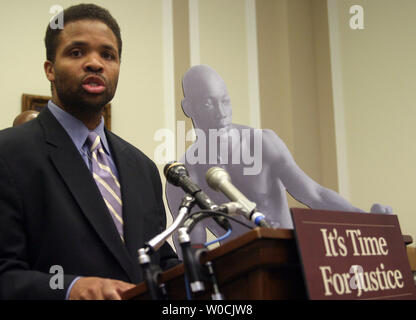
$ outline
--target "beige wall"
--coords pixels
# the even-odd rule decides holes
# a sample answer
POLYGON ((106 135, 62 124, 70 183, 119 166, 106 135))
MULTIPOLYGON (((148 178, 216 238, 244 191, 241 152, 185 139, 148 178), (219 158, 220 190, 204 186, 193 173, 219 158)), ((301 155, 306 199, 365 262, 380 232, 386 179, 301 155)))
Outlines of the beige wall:
POLYGON ((412 0, 356 0, 352 1, 338 0, 329 13, 333 18, 330 27, 336 31, 337 42, 333 48, 337 53, 333 68, 338 70, 340 77, 334 83, 334 89, 342 94, 335 102, 335 111, 342 114, 345 128, 340 133, 343 137, 341 142, 345 152, 344 166, 343 170, 347 172, 350 201, 363 208, 369 208, 374 200, 391 205, 398 216, 403 233, 416 237, 416 216, 413 203, 414 183, 416 176, 416 149, 415 145, 416 133, 414 122, 416 118, 416 92, 415 88, 416 60, 416 41, 414 41, 416 2, 412 0), (349 7, 354 4, 362 5, 364 12, 364 30, 352 30, 349 26, 349 7))
MULTIPOLYGON (((109 9, 120 24, 124 46, 118 91, 112 103, 112 130, 152 157, 159 142, 152 138, 159 128, 175 129, 175 120, 186 120, 186 129, 191 128, 190 120, 184 117, 180 109, 182 94, 180 79, 191 65, 199 63, 209 64, 221 74, 227 83, 232 101, 234 122, 252 126, 273 129, 286 143, 300 167, 319 183, 340 192, 354 204, 366 210, 376 201, 392 205, 399 216, 404 233, 416 235, 416 223, 411 207, 411 180, 415 173, 411 162, 416 152, 412 142, 415 137, 411 124, 416 109, 411 107, 414 100, 413 82, 415 47, 411 40, 415 22, 411 13, 416 11, 416 2, 404 0, 396 8, 394 0, 330 0, 328 8, 326 0, 210 0, 126 0, 114 1, 102 0, 94 2, 109 9), (352 31, 348 24, 350 4, 364 5, 366 30, 352 31)), ((21 109, 21 93, 49 95, 49 85, 43 73, 45 54, 43 42, 44 32, 50 17, 49 9, 54 3, 66 7, 79 1, 0 1, 0 34, 2 41, 0 56, 2 99, 0 129, 8 127, 21 109)), ((290 205, 299 205, 292 199, 290 205)))
POLYGON ((222 0, 201 0, 199 5, 200 39, 200 63, 209 65, 219 72, 222 76, 227 84, 233 108, 233 120, 237 123, 250 124, 249 113, 248 66, 248 57, 246 37, 245 1, 237 0, 224 1, 222 0))
MULTIPOLYGON (((334 127, 334 121, 332 111, 331 80, 330 76, 328 26, 327 22, 326 1, 314 0, 257 0, 257 18, 258 32, 261 120, 263 128, 271 128, 280 136, 287 145, 299 166, 316 181, 329 188, 338 190, 334 127)), ((289 199, 292 206, 300 206, 296 201, 289 199)))

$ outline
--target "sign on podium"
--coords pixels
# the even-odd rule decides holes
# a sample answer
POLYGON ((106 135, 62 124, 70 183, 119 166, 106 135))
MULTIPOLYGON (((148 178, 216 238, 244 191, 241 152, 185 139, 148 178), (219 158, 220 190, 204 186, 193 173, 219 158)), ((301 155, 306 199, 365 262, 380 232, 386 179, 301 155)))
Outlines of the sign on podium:
POLYGON ((291 209, 298 249, 300 254, 309 299, 416 299, 415 287, 397 215, 340 212, 304 209, 291 209))

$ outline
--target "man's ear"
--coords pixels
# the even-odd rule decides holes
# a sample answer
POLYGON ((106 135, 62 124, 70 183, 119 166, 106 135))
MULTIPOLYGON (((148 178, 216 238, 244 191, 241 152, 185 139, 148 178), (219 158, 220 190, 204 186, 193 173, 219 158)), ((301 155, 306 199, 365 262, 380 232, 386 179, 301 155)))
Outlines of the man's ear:
POLYGON ((192 118, 191 115, 191 107, 189 99, 185 98, 183 100, 182 98, 181 106, 182 104, 182 109, 186 117, 191 118, 192 118))
POLYGON ((55 76, 54 63, 48 60, 44 62, 44 70, 47 78, 50 82, 54 82, 55 80, 55 76))

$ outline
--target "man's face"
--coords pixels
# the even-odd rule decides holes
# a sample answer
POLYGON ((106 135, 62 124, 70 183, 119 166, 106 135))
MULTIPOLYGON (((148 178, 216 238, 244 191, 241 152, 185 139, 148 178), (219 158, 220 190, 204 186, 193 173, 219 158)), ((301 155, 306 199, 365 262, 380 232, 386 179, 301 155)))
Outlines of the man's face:
POLYGON ((108 26, 102 22, 97 20, 81 20, 68 23, 59 35, 55 61, 54 63, 48 62, 45 63, 45 68, 48 79, 54 84, 55 89, 53 94, 57 104, 65 109, 76 109, 83 112, 97 112, 113 98, 117 87, 120 64, 117 40, 114 34, 108 26))
POLYGON ((191 88, 192 95, 188 97, 192 110, 192 119, 197 122, 197 126, 202 129, 218 129, 227 128, 232 122, 232 111, 230 98, 225 84, 221 78, 207 75, 207 77, 203 77, 201 81, 198 81, 193 84, 194 88, 191 88))

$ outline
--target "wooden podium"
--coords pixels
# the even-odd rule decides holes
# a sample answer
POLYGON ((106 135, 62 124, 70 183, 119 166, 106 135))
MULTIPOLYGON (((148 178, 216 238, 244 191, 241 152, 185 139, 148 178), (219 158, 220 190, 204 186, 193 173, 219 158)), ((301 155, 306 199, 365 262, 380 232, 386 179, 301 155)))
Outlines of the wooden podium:
MULTIPOLYGON (((211 261, 214 267, 220 290, 227 300, 254 300, 287 299, 307 299, 306 289, 293 230, 283 229, 275 229, 257 228, 208 252, 202 257, 202 262, 211 261)), ((181 264, 161 274, 161 282, 165 284, 169 300, 187 300, 184 278, 184 266, 181 264)), ((122 297, 125 300, 147 300, 151 298, 147 291, 146 283, 142 282, 132 289, 124 293, 122 297)), ((211 300, 211 295, 210 287, 205 294, 199 295, 195 299, 211 300)), ((403 235, 404 244, 412 243, 412 237, 403 235)))
MULTIPOLYGON (((294 237, 293 230, 257 228, 208 252, 202 257, 202 262, 211 261, 213 265, 220 290, 227 300, 248 299, 307 299, 301 267, 294 237)), ((186 294, 184 278, 184 266, 181 264, 161 274, 161 281, 165 284, 169 300, 186 300, 186 294)), ((124 293, 123 299, 150 299, 145 282, 139 284, 134 288, 124 293)), ((211 300, 210 287, 205 294, 199 295, 195 299, 211 300)))

